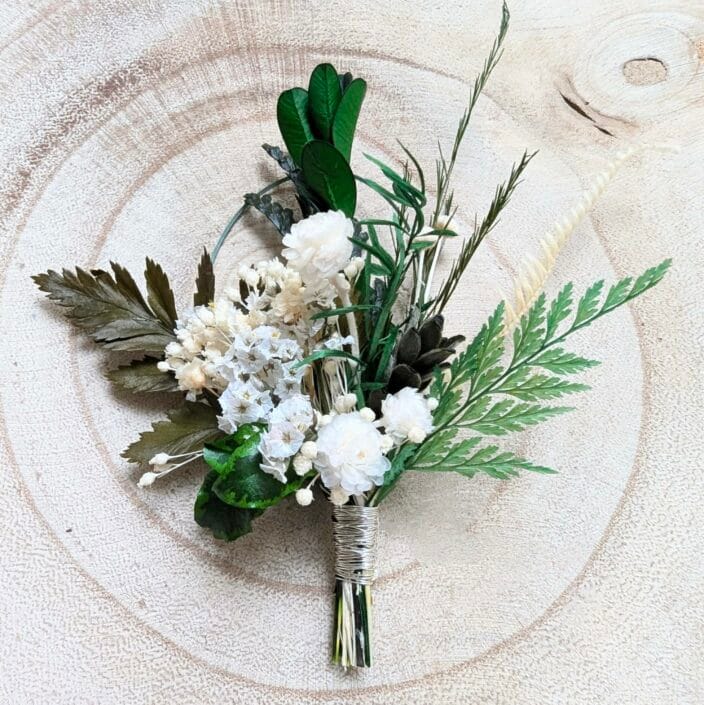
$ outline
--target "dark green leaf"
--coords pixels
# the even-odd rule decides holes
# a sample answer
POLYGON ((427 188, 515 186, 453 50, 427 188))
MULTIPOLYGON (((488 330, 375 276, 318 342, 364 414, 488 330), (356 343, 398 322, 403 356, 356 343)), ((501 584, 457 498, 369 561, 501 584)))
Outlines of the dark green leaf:
POLYGON ((337 72, 331 64, 327 63, 316 66, 311 75, 308 89, 309 105, 309 112, 313 128, 321 139, 331 142, 331 135, 333 120, 341 99, 341 88, 337 72))
POLYGON ((334 116, 332 128, 332 142, 349 163, 357 123, 366 91, 366 82, 359 78, 352 81, 345 89, 334 116))
POLYGON ((213 485, 218 479, 217 473, 211 471, 206 477, 197 495, 194 508, 194 519, 200 526, 211 530, 215 538, 227 541, 232 541, 252 531, 251 521, 264 512, 260 510, 243 509, 231 506, 221 501, 213 490, 213 485))
POLYGON ((373 505, 378 506, 381 501, 388 495, 398 481, 405 470, 407 462, 416 450, 416 446, 412 444, 406 444, 400 448, 392 460, 390 468, 384 475, 382 486, 378 489, 373 496, 373 505))
POLYGON ((249 193, 244 196, 245 203, 259 211, 269 220, 282 236, 288 234, 294 221, 294 216, 293 211, 289 208, 283 207, 280 203, 273 201, 270 195, 259 196, 257 193, 249 193))
POLYGON ((147 357, 143 360, 135 360, 130 363, 107 372, 106 377, 120 389, 136 393, 150 393, 173 392, 178 391, 178 383, 172 373, 160 371, 157 367, 158 358, 147 357))
POLYGON ((304 177, 307 183, 325 202, 330 210, 340 210, 350 218, 354 216, 356 205, 356 186, 354 177, 348 163, 340 152, 331 145, 321 140, 313 140, 305 145, 302 152, 301 163, 304 177))
POLYGON ((175 329, 177 315, 175 306, 174 295, 170 287, 168 278, 161 266, 149 258, 146 259, 145 279, 147 286, 148 302, 152 310, 168 329, 175 329))
POLYGON ((216 411, 209 405, 199 403, 187 402, 182 406, 167 412, 168 420, 162 420, 152 424, 152 430, 140 434, 139 440, 131 444, 121 455, 131 462, 146 465, 155 454, 163 452, 173 455, 191 452, 201 449, 206 442, 213 440, 222 434, 218 428, 216 411))
POLYGON ((111 349, 139 353, 162 353, 166 345, 175 339, 172 328, 167 325, 150 309, 129 273, 117 264, 112 263, 113 275, 102 270, 94 270, 90 272, 77 268, 75 273, 65 269, 61 274, 51 271, 32 277, 39 288, 48 294, 49 298, 64 307, 66 316, 96 341, 111 349))
POLYGON ((277 104, 277 121, 284 141, 294 163, 301 166, 301 155, 304 145, 314 138, 308 119, 308 107, 309 101, 307 92, 301 88, 292 88, 282 93, 279 97, 277 104))
POLYGON ((206 306, 214 300, 215 296, 215 280, 212 261, 208 251, 204 248, 198 268, 196 283, 196 292, 194 295, 194 306, 206 306))
POLYGON ((205 444, 203 450, 203 458, 210 468, 221 475, 226 475, 232 470, 236 461, 241 458, 256 454, 263 427, 255 424, 244 424, 235 433, 205 444))

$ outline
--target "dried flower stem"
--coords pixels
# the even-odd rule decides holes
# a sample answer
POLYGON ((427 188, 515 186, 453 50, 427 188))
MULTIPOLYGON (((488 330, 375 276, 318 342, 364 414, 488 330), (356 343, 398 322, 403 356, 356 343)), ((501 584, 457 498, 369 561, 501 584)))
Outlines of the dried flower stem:
POLYGON ((618 154, 593 180, 589 186, 582 194, 579 200, 570 210, 567 215, 557 220, 540 242, 541 250, 540 260, 530 256, 526 257, 514 285, 514 305, 506 299, 505 320, 505 332, 510 333, 530 307, 543 289, 560 253, 573 233, 581 223, 587 213, 593 206, 622 165, 635 154, 642 150, 643 146, 632 146, 618 154))

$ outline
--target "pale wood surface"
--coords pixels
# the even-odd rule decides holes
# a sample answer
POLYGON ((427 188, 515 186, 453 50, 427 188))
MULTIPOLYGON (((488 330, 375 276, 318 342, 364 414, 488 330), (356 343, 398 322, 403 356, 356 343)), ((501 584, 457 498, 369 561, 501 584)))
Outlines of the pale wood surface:
MULTIPOLYGON (((665 142, 681 146, 677 155, 648 151, 628 163, 561 256, 550 289, 569 277, 581 283, 636 272, 672 254, 675 270, 655 293, 579 339, 579 348, 606 361, 587 376, 594 391, 579 398, 579 412, 507 443, 560 470, 558 477, 526 477, 508 484, 451 477, 409 477, 384 510, 381 578, 376 588, 377 665, 367 673, 343 676, 327 664, 331 609, 328 510, 320 501, 306 511, 290 505, 261 520, 256 532, 234 546, 215 543, 190 520, 196 471, 144 493, 118 452, 163 408, 159 403, 136 405, 109 392, 102 354, 78 338, 34 290, 28 275, 49 267, 105 265, 111 257, 137 270, 146 253, 165 264, 185 302, 199 248, 211 244, 244 193, 268 175, 257 145, 279 140, 273 116, 276 95, 325 59, 366 77, 371 85, 354 162, 361 166, 363 150, 393 157, 398 134, 430 165, 437 136, 449 141, 469 87, 498 26, 499 2, 134 2, 5 2, 0 9, 0 89, 2 365, 1 406, 0 703, 28 703, 338 703, 351 696, 363 703, 694 704, 704 701, 704 552, 702 468, 702 188, 704 184, 704 7, 698 2, 515 0, 506 54, 480 106, 458 168, 459 221, 469 224, 523 148, 541 149, 509 213, 478 256, 449 318, 451 329, 467 333, 480 323, 547 226, 568 207, 593 175, 627 144, 665 142)), ((259 240, 241 238, 227 248, 220 271, 240 257, 256 257, 273 237, 264 230, 259 240)))

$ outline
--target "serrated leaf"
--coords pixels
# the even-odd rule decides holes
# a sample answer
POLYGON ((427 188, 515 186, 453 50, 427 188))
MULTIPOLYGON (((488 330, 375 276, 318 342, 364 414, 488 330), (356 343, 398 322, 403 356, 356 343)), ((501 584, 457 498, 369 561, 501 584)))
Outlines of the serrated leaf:
POLYGON ((317 65, 311 74, 308 88, 309 106, 309 113, 313 127, 320 139, 331 141, 331 136, 333 121, 342 96, 339 78, 336 70, 331 64, 325 63, 317 65))
POLYGON ((506 394, 522 400, 532 402, 557 398, 567 394, 589 390, 588 385, 567 381, 559 378, 541 374, 531 373, 529 368, 522 368, 505 380, 500 386, 496 388, 496 392, 506 394))
POLYGON ((462 466, 455 468, 455 471, 472 478, 479 471, 498 479, 506 479, 518 475, 520 470, 526 470, 546 474, 555 474, 554 470, 544 466, 538 466, 510 452, 500 452, 497 446, 488 446, 479 450, 465 461, 462 466))
POLYGON ((302 171, 307 184, 323 199, 329 209, 334 210, 340 210, 348 217, 353 218, 356 206, 356 186, 354 177, 350 168, 343 155, 331 145, 321 140, 314 140, 307 143, 302 151, 301 158, 302 171))
POLYGON ((309 99, 308 94, 304 89, 296 87, 288 90, 280 94, 277 104, 277 119, 280 131, 293 161, 296 165, 301 165, 301 154, 305 144, 315 138, 308 120, 309 99))
POLYGON ((208 251, 204 248, 198 267, 196 282, 196 291, 194 295, 194 306, 206 306, 215 300, 215 279, 212 260, 208 251))
POLYGON ((358 78, 353 80, 347 87, 343 94, 334 117, 332 128, 332 142, 349 163, 357 123, 366 92, 367 84, 363 79, 358 78))
POLYGON ((597 313, 599 309, 599 300, 605 282, 601 280, 596 282, 588 288, 578 303, 577 310, 572 327, 576 327, 594 317, 597 313))
POLYGON ((213 492, 213 485, 218 479, 218 474, 211 470, 206 477, 197 495, 194 507, 194 519, 201 527, 210 529, 215 538, 227 541, 232 541, 252 531, 251 521, 262 514, 262 510, 255 510, 236 508, 225 503, 213 492))
POLYGON ((572 308, 573 284, 570 282, 564 286, 555 299, 552 301, 546 317, 546 324, 545 337, 546 341, 551 340, 555 333, 560 323, 570 315, 572 308))
POLYGON ((600 364, 600 361, 588 359, 566 351, 561 348, 549 348, 533 359, 531 363, 533 365, 542 367, 547 370, 556 374, 567 375, 577 373, 600 364))
POLYGON ((167 412, 167 420, 161 420, 152 424, 152 430, 141 433, 140 438, 129 446, 121 455, 131 462, 146 465, 155 454, 162 452, 172 455, 192 452, 201 449, 205 443, 220 437, 222 433, 218 428, 216 411, 209 405, 187 401, 184 405, 167 412))
POLYGON ((149 305, 158 318, 171 330, 175 329, 177 315, 173 291, 171 289, 168 278, 161 266, 149 258, 146 259, 145 278, 147 287, 148 301, 149 305))
POLYGON ((105 345, 109 349, 141 353, 162 353, 166 345, 176 339, 173 330, 150 309, 128 271, 116 263, 111 263, 113 275, 103 270, 94 270, 88 272, 77 267, 75 273, 65 269, 61 274, 51 270, 33 277, 36 284, 54 301, 64 308, 65 315, 94 340, 105 345))
POLYGON ((528 358, 539 350, 544 341, 545 333, 545 311, 546 299, 545 294, 541 293, 525 315, 521 319, 519 324, 514 331, 513 340, 514 347, 513 358, 514 363, 528 358))
POLYGON ((157 367, 158 359, 149 357, 142 360, 135 360, 126 365, 121 366, 106 373, 107 378, 120 389, 134 393, 151 393, 178 392, 178 383, 172 373, 160 371, 157 367))
POLYGON ((508 399, 496 403, 480 418, 463 425, 477 432, 489 435, 501 436, 511 432, 519 432, 530 426, 540 423, 552 417, 573 410, 569 407, 558 407, 544 406, 539 404, 517 403, 508 399))

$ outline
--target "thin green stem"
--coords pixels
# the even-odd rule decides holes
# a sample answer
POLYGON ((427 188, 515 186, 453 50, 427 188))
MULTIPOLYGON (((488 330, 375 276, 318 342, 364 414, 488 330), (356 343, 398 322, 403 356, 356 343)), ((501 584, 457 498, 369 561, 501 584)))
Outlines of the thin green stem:
MULTIPOLYGON (((212 263, 214 264, 219 252, 227 238, 237 223, 250 208, 249 204, 243 203, 239 210, 230 219, 219 237, 210 255, 212 263)), ((269 184, 256 193, 261 196, 274 190, 284 183, 289 180, 288 175, 269 184)))

